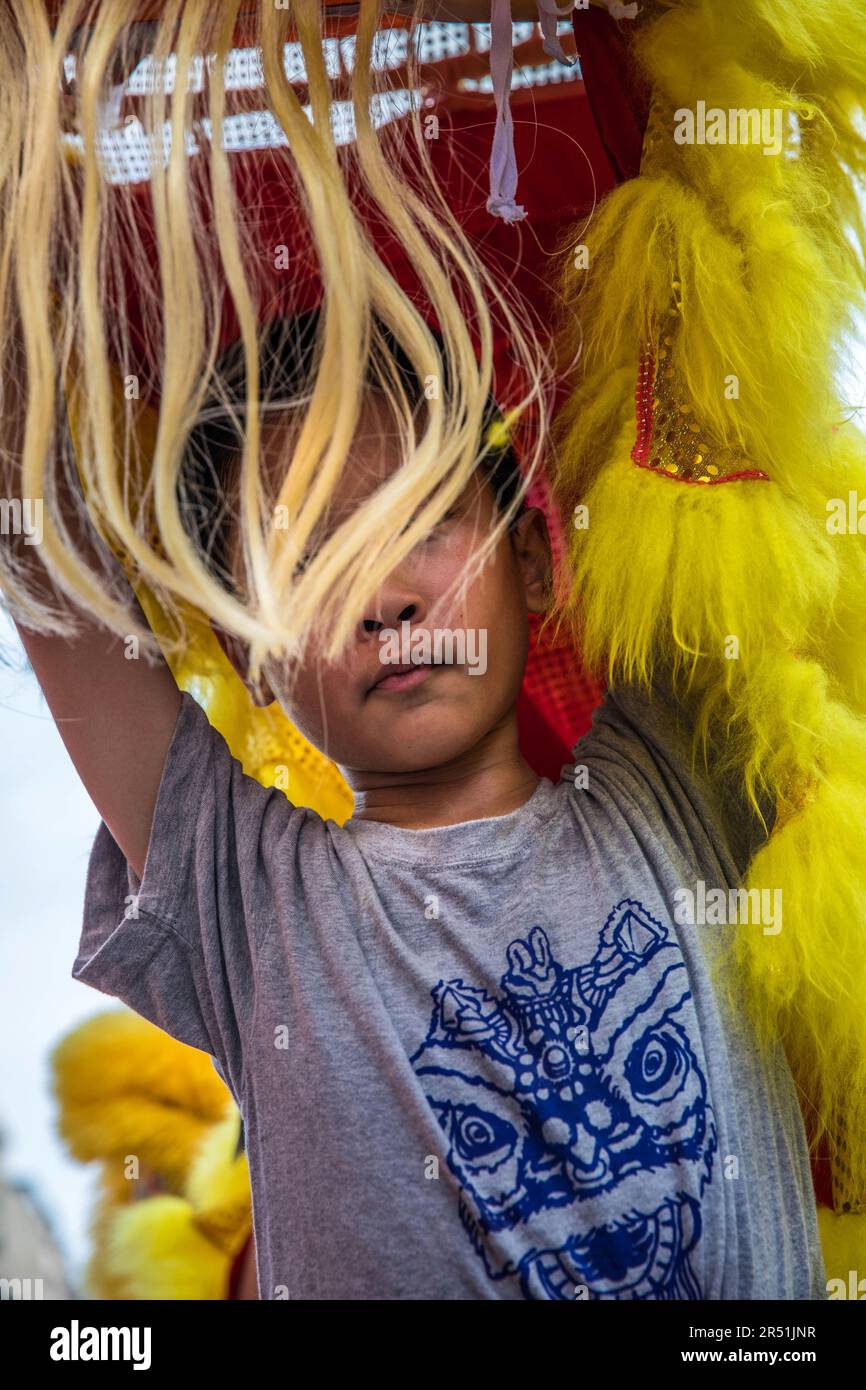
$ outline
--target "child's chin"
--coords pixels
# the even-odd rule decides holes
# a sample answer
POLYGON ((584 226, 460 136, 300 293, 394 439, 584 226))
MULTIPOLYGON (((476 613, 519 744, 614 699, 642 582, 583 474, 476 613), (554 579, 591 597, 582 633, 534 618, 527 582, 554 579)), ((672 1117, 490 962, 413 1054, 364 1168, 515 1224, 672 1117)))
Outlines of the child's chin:
POLYGON ((393 743, 381 747, 378 752, 377 766, 383 771, 398 773, 408 773, 436 768, 455 761, 468 752, 478 741, 477 737, 458 730, 442 730, 435 734, 426 729, 416 748, 395 747, 393 743))

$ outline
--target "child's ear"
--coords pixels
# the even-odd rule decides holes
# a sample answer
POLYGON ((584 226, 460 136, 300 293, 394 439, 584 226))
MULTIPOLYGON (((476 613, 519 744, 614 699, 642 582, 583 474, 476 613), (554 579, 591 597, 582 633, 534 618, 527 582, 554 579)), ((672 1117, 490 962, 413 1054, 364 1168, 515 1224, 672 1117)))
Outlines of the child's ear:
POLYGON ((258 688, 248 678, 248 645, 233 634, 226 633, 217 623, 210 624, 220 646, 234 669, 244 684, 254 704, 258 706, 266 706, 274 702, 276 697, 266 678, 262 675, 258 688))
POLYGON ((512 540, 521 570, 528 610, 535 613, 545 613, 549 605, 552 568, 552 555, 549 535, 544 514, 540 508, 532 507, 520 513, 512 532, 512 540))

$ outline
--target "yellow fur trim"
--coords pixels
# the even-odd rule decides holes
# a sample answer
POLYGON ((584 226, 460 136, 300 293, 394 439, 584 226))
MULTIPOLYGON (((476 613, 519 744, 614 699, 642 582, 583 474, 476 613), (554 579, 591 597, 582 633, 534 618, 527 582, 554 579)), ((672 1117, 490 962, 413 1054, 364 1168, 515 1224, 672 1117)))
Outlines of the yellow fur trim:
POLYGON ((866 498, 866 440, 849 424, 836 387, 846 339, 864 296, 864 229, 855 186, 866 172, 866 144, 856 122, 866 103, 866 11, 858 0, 724 0, 649 1, 633 34, 633 53, 652 90, 653 110, 641 174, 612 193, 581 237, 590 250, 587 272, 564 247, 562 286, 571 324, 563 330, 563 360, 582 360, 564 416, 556 493, 566 515, 578 501, 588 506, 589 527, 572 533, 574 585, 563 614, 580 632, 589 661, 607 677, 649 683, 664 666, 695 699, 695 737, 723 750, 713 766, 735 765, 752 804, 778 808, 772 836, 750 866, 746 884, 782 888, 785 926, 774 937, 744 928, 729 961, 763 1040, 784 1039, 813 1143, 827 1135, 838 1203, 866 1204, 866 863, 861 848, 866 809, 866 675, 862 648, 866 607, 866 540, 857 527, 835 535, 827 523, 835 499, 866 498), (686 483, 638 468, 629 458, 635 435, 633 404, 639 352, 673 308, 678 322, 664 362, 699 427, 731 455, 768 474, 772 482, 686 483), (707 108, 779 111, 784 148, 770 155, 757 143, 676 143, 674 124, 702 101, 707 108))

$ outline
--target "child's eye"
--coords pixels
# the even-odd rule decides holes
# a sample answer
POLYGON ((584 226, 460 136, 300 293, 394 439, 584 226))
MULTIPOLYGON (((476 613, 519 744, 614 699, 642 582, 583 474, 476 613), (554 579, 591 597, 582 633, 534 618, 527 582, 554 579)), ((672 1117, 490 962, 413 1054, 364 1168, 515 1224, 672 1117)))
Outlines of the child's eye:
POLYGON ((458 509, 454 508, 447 512, 441 520, 435 525, 427 536, 423 538, 426 541, 433 539, 458 515, 458 509))
POLYGON ((434 533, 440 530, 451 521, 456 518, 457 514, 458 514, 455 508, 448 512, 447 512, 434 529, 434 533))
MULTIPOLYGON (((422 541, 429 539, 439 531, 444 526, 459 514, 459 508, 455 507, 446 513, 444 517, 434 526, 427 536, 422 538, 422 541)), ((414 514, 401 529, 400 534, 404 534, 409 528, 416 518, 414 514)))

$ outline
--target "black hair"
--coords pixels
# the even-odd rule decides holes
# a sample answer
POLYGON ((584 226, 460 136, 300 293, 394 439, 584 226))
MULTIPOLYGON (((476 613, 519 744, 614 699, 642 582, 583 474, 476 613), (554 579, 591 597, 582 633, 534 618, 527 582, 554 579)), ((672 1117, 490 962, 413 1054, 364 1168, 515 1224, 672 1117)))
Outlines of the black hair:
MULTIPOLYGON (((178 497, 184 529, 194 542, 210 570, 227 588, 232 589, 228 563, 229 515, 227 504, 231 483, 243 445, 242 418, 246 400, 246 368, 242 342, 239 338, 220 355, 215 366, 216 390, 205 401, 189 437, 178 483, 178 497)), ((275 405, 302 400, 313 378, 320 314, 316 309, 292 317, 275 319, 264 329, 260 341, 260 401, 275 405)), ((367 374, 369 387, 381 390, 384 381, 399 379, 411 404, 417 404, 425 393, 409 357, 389 329, 377 323, 367 374)), ((521 471, 513 448, 507 442, 497 446, 489 443, 478 463, 503 515, 513 502, 521 484, 521 471)), ((499 408, 491 394, 484 412, 483 431, 485 438, 491 426, 504 423, 499 408)), ((440 333, 430 328, 443 357, 443 392, 448 390, 447 362, 440 333)), ((522 502, 511 522, 512 531, 523 508, 522 502)))

